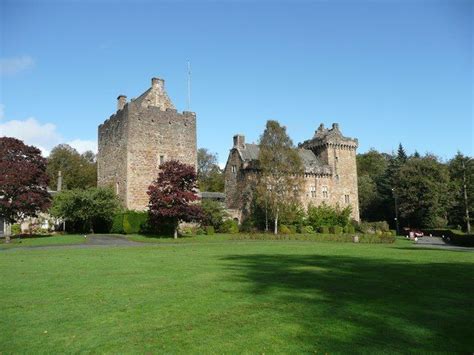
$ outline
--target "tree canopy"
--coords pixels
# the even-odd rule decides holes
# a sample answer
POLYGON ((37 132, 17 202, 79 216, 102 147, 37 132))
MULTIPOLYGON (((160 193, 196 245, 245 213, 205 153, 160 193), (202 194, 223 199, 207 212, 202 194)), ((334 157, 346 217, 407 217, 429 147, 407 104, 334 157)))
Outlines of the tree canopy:
POLYGON ((47 190, 49 179, 46 173, 46 160, 42 157, 39 149, 35 147, 26 145, 21 141, 15 138, 5 137, 0 137, 0 215, 9 223, 13 223, 26 217, 34 217, 40 212, 44 211, 49 207, 51 198, 47 190))
POLYGON ((276 121, 269 120, 264 131, 260 138, 259 145, 259 160, 260 176, 257 188, 257 192, 261 201, 264 201, 266 207, 270 213, 274 222, 274 233, 278 234, 278 224, 279 214, 283 206, 297 200, 300 192, 302 183, 303 165, 297 150, 294 146, 292 141, 286 132, 286 128, 282 126, 276 121))
POLYGON ((217 154, 209 152, 207 148, 200 148, 197 153, 198 170, 197 175, 199 188, 201 191, 220 192, 224 192, 224 175, 222 169, 219 167, 218 162, 217 154))
POLYGON ((120 208, 120 204, 118 198, 112 190, 107 188, 90 188, 86 189, 81 189, 65 190, 55 195, 51 211, 52 215, 66 220, 66 226, 69 231, 84 232, 108 232, 112 223, 113 218, 120 208))
POLYGON ((90 151, 80 154, 73 148, 66 144, 60 144, 52 149, 47 161, 47 172, 50 178, 50 186, 54 191, 57 187, 58 171, 61 171, 63 178, 63 189, 75 189, 77 188, 84 189, 97 186, 97 170, 95 154, 90 151))
POLYGON ((172 225, 174 232, 174 237, 177 238, 177 230, 178 226, 181 221, 188 222, 200 220, 202 217, 202 210, 200 206, 193 203, 199 199, 196 193, 197 185, 196 183, 197 177, 193 166, 185 164, 175 160, 171 160, 160 165, 160 171, 158 177, 150 186, 148 190, 149 200, 149 221, 152 227, 158 228, 161 225, 172 225))

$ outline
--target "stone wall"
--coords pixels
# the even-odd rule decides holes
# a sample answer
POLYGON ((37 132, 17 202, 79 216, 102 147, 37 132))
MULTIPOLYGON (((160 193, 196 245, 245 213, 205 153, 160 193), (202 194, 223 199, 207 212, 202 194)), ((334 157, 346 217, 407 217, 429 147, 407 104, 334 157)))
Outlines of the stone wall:
POLYGON ((126 98, 123 94, 118 97, 117 112, 99 126, 98 174, 98 186, 111 186, 117 193, 125 207, 132 210, 146 210, 149 201, 147 191, 151 183, 158 177, 159 165, 163 162, 169 160, 177 160, 193 166, 197 169, 196 115, 192 112, 178 113, 169 99, 164 88, 164 80, 153 77, 151 87, 136 99, 126 103, 126 98))
POLYGON ((127 202, 127 208, 137 210, 146 209, 149 200, 146 192, 152 181, 157 178, 161 162, 169 160, 176 160, 197 167, 196 117, 194 113, 188 112, 178 113, 174 108, 163 111, 159 108, 151 106, 146 108, 137 107, 132 101, 129 105, 130 109, 129 119, 130 125, 128 141, 128 152, 127 157, 128 179, 127 189, 128 193, 127 202))
POLYGON ((98 183, 98 187, 110 187, 115 191, 125 206, 127 199, 127 151, 128 129, 128 108, 126 105, 123 110, 118 111, 102 124, 98 127, 98 152, 97 161, 98 183))

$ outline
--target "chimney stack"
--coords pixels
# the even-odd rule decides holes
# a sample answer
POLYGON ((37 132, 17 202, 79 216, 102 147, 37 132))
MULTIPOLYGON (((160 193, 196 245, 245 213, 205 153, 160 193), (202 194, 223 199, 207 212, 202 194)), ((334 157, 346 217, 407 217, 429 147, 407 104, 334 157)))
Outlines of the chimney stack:
POLYGON ((238 134, 233 137, 234 148, 238 148, 243 149, 245 148, 245 136, 243 135, 238 134))
POLYGON ((164 89, 164 80, 159 78, 154 77, 151 81, 152 81, 152 89, 161 89, 162 92, 164 89))
POLYGON ((117 98, 117 111, 119 111, 123 109, 127 101, 127 97, 124 95, 119 95, 117 98))

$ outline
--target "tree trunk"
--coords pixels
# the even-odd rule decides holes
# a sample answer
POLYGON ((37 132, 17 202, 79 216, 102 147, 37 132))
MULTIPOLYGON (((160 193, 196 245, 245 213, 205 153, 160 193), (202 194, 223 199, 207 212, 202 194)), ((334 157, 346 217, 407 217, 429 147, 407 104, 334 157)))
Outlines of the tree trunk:
POLYGON ((274 228, 274 234, 277 235, 278 233, 278 221, 279 211, 277 207, 275 215, 274 228))
POLYGON ((466 182, 466 177, 465 173, 466 169, 464 161, 463 160, 462 166, 463 164, 463 185, 464 199, 466 211, 465 210, 466 216, 466 220, 467 232, 469 235, 471 231, 470 220, 469 212, 468 199, 466 182))
POLYGON ((5 242, 6 244, 10 243, 11 226, 10 224, 6 224, 6 222, 3 223, 5 223, 4 227, 5 237, 5 242))
POLYGON ((267 199, 265 196, 265 231, 267 234, 269 229, 268 222, 268 206, 267 199))
POLYGON ((178 237, 178 229, 179 228, 175 227, 174 232, 174 239, 177 239, 178 237))

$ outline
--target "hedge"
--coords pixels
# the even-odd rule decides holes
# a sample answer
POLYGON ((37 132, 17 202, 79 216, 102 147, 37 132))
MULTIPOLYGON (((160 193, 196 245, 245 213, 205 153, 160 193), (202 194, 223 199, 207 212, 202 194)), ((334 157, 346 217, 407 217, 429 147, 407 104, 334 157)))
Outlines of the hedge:
POLYGON ((130 211, 126 211, 115 215, 112 224, 111 233, 128 234, 135 234, 145 231, 148 220, 148 212, 130 211))

